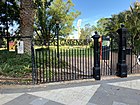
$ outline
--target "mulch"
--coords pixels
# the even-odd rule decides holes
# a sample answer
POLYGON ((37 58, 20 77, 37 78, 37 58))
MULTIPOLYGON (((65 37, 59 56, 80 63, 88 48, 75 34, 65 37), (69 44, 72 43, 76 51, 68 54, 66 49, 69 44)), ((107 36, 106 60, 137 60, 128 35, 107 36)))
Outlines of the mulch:
POLYGON ((3 85, 7 85, 16 84, 20 85, 24 84, 25 85, 32 84, 32 78, 31 77, 25 78, 17 78, 5 76, 1 75, 0 78, 0 84, 3 85))

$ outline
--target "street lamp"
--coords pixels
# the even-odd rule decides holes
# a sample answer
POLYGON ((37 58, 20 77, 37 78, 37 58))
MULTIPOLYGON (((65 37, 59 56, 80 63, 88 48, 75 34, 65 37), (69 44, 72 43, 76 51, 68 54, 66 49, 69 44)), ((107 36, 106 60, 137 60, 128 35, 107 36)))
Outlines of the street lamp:
MULTIPOLYGON (((8 28, 8 20, 7 15, 8 17, 7 12, 8 5, 7 4, 7 0, 2 0, 2 1, 5 5, 5 20, 4 24, 6 27, 5 26, 7 38, 7 50, 9 50, 9 41, 8 28)), ((5 34, 5 31, 4 32, 5 34)))

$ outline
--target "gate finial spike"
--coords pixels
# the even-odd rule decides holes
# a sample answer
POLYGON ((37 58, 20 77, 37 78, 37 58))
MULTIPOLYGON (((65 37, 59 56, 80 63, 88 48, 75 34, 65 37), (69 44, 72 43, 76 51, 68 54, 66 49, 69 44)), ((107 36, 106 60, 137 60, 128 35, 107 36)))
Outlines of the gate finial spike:
POLYGON ((125 27, 125 25, 123 24, 121 24, 121 28, 125 27))
POLYGON ((96 30, 95 33, 96 34, 98 34, 96 30))

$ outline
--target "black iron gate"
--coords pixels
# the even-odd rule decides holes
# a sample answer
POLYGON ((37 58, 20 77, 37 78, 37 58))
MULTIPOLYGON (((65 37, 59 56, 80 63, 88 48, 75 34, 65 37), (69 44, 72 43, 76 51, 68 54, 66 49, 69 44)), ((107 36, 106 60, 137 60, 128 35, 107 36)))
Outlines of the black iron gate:
POLYGON ((103 76, 112 75, 116 75, 117 66, 118 58, 118 44, 115 38, 108 36, 103 36, 101 37, 100 48, 100 58, 101 62, 100 60, 101 74, 103 76))
POLYGON ((130 50, 129 48, 127 51, 127 57, 126 55, 127 60, 126 61, 128 62, 126 62, 128 66, 128 74, 131 74, 140 73, 140 64, 139 63, 140 61, 138 57, 140 56, 140 48, 136 48, 134 45, 130 45, 132 46, 130 50))
MULTIPOLYGON (((118 43, 117 39, 113 38, 115 37, 110 37, 111 38, 106 38, 102 39, 102 43, 100 43, 100 61, 101 75, 103 76, 116 75, 117 70, 118 56, 118 43)), ((138 62, 139 62, 138 56, 139 58, 140 54, 140 48, 135 46, 131 39, 128 40, 130 41, 126 41, 130 43, 127 43, 126 53, 126 57, 127 71, 128 74, 140 73, 140 66, 138 62)), ((108 37, 109 36, 102 36, 104 37, 108 37)))
MULTIPOLYGON (((87 39, 83 40, 79 39, 64 39, 62 38, 58 40, 58 34, 60 34, 56 32, 57 38, 52 41, 53 42, 46 43, 47 41, 43 39, 41 40, 34 40, 33 51, 32 55, 33 53, 34 59, 31 61, 35 62, 33 64, 33 79, 34 83, 40 83, 53 82, 60 81, 73 80, 84 79, 95 78, 94 75, 93 69, 94 65, 94 55, 93 42, 95 42, 91 39, 87 39)), ((108 36, 103 36, 99 42, 100 46, 100 52, 99 50, 100 60, 100 72, 101 76, 117 75, 116 72, 117 72, 118 54, 118 39, 117 39, 110 35, 110 37, 108 36)), ((127 46, 126 53, 126 58, 127 70, 128 74, 136 73, 140 73, 140 66, 138 63, 138 59, 137 59, 140 54, 140 49, 137 49, 133 46, 132 48, 132 42, 127 46)))
POLYGON ((57 42, 56 44, 55 39, 53 43, 52 44, 51 42, 49 46, 41 46, 43 47, 39 48, 40 45, 39 44, 35 46, 35 68, 36 74, 35 78, 37 83, 50 82, 58 81, 73 80, 80 79, 93 78, 93 48, 88 45, 92 43, 92 42, 88 40, 78 40, 74 39, 70 40, 70 39, 68 40, 60 40, 59 43, 59 49, 57 49, 57 42))

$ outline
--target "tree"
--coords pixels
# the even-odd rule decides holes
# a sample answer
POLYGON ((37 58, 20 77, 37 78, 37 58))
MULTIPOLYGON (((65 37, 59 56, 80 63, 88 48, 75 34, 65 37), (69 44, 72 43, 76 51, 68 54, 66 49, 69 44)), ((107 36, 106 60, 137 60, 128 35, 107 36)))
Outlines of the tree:
POLYGON ((133 6, 130 6, 130 10, 125 11, 118 13, 120 14, 115 14, 110 17, 112 18, 101 18, 97 23, 97 27, 94 28, 101 34, 108 35, 108 34, 111 35, 112 38, 116 39, 117 42, 118 38, 116 32, 117 29, 120 28, 120 24, 124 24, 125 26, 128 30, 130 34, 127 37, 127 42, 131 42, 131 38, 132 39, 133 45, 136 49, 139 49, 140 47, 140 43, 139 45, 140 41, 140 2, 138 1, 136 1, 133 6))
POLYGON ((55 0, 50 6, 46 5, 45 5, 47 1, 48 0, 44 0, 40 1, 40 5, 39 3, 37 7, 37 12, 35 26, 37 31, 36 31, 38 35, 42 39, 46 39, 48 43, 52 38, 53 37, 55 37, 55 34, 54 34, 56 27, 55 28, 56 22, 57 21, 59 21, 60 31, 60 36, 64 37, 71 33, 73 31, 74 27, 72 26, 73 24, 73 22, 77 16, 81 13, 79 12, 74 10, 73 5, 74 7, 74 5, 71 0, 65 0, 67 1, 59 0, 55 0))
POLYGON ((97 25, 97 31, 98 31, 100 35, 106 35, 107 34, 106 29, 107 25, 108 27, 109 19, 107 18, 100 18, 102 19, 98 20, 97 25))
POLYGON ((134 46, 137 48, 135 49, 140 49, 140 43, 139 45, 140 41, 140 2, 136 1, 138 2, 135 2, 133 7, 131 6, 130 5, 130 10, 126 12, 126 25, 130 32, 133 43, 133 47, 134 46))
POLYGON ((19 7, 16 1, 17 0, 8 0, 4 2, 0 1, 0 8, 1 6, 0 11, 0 25, 3 25, 6 29, 6 21, 8 23, 8 27, 13 26, 13 24, 15 21, 18 25, 19 23, 19 19, 20 21, 19 16, 19 7))
MULTIPOLYGON (((9 33, 9 27, 13 27, 14 23, 19 24, 19 19, 20 21, 19 16, 19 5, 18 5, 16 0, 7 0, 4 2, 0 1, 0 8, 1 6, 0 11, 0 35, 7 35, 9 33), (8 31, 8 32, 5 33, 5 31, 8 31)), ((2 40, 0 40, 0 48, 1 46, 2 40)))
MULTIPOLYGON (((34 27, 34 20, 35 10, 35 6, 33 0, 20 0, 21 5, 20 8, 20 35, 23 36, 28 36, 32 37, 33 35, 34 29, 33 25, 34 27)), ((27 38, 25 38, 23 39, 25 47, 25 52, 29 52, 30 53, 31 51, 31 47, 30 49, 31 45, 31 39, 27 38)))
POLYGON ((84 26, 85 27, 81 29, 81 32, 80 39, 90 39, 92 35, 94 30, 94 26, 89 25, 91 24, 87 24, 84 26))
POLYGON ((48 18, 49 18, 47 11, 48 11, 49 7, 51 4, 51 2, 54 0, 50 0, 48 3, 48 0, 36 0, 35 2, 36 6, 36 10, 35 23, 34 27, 35 29, 36 34, 36 38, 41 40, 48 39, 49 39, 49 36, 50 32, 49 34, 50 31, 48 18))

